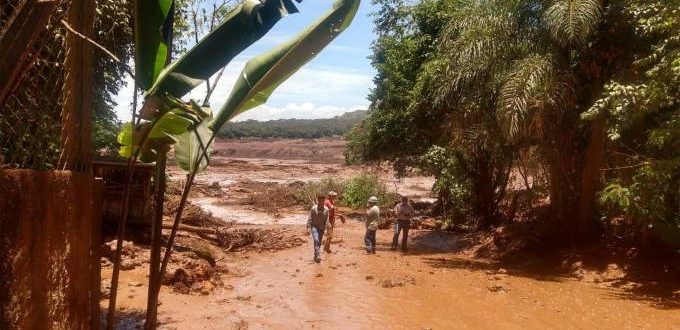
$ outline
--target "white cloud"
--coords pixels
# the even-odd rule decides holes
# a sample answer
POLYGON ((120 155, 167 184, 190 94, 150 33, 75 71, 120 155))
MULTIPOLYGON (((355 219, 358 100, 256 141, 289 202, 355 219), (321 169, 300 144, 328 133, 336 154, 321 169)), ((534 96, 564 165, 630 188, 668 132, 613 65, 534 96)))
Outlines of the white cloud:
POLYGON ((361 110, 367 109, 368 105, 360 105, 349 107, 340 107, 328 105, 318 106, 311 102, 299 103, 290 103, 282 107, 275 107, 267 105, 262 105, 239 115, 232 121, 241 121, 253 119, 262 121, 266 120, 285 119, 290 119, 294 118, 301 119, 312 119, 329 118, 340 115, 348 111, 361 110))
MULTIPOLYGON (((270 107, 280 109, 287 107, 293 104, 323 104, 339 109, 349 109, 357 105, 367 104, 366 97, 370 88, 373 86, 372 73, 361 73, 340 67, 310 65, 302 68, 274 91, 267 103, 270 107)), ((237 58, 227 67, 210 99, 211 106, 215 111, 219 110, 231 92, 233 86, 246 62, 245 58, 237 58)), ((190 98, 202 100, 206 92, 205 84, 201 84, 190 93, 190 98)), ((264 118, 260 120, 276 119, 274 118, 264 118)))
MULTIPOLYGON (((293 118, 289 116, 281 117, 285 108, 299 118, 319 118, 330 117, 340 114, 358 106, 365 109, 367 102, 366 97, 373 84, 372 77, 374 72, 362 72, 347 67, 309 63, 292 76, 274 91, 266 105, 243 115, 240 120, 250 119, 267 120, 283 118, 293 118), (324 105, 314 106, 312 110, 308 105, 324 105), (253 111, 256 115, 251 115, 253 111)), ((251 54, 242 54, 234 59, 226 68, 211 97, 210 102, 214 111, 218 111, 231 93, 231 89, 251 54)), ((130 117, 130 105, 132 98, 132 82, 129 78, 128 86, 122 90, 116 98, 119 104, 116 111, 121 120, 128 121, 130 117)), ((202 101, 206 92, 206 84, 199 84, 186 98, 202 101)))
POLYGON ((352 54, 366 54, 366 55, 370 54, 370 50, 366 48, 363 48, 350 46, 334 44, 330 44, 327 48, 329 52, 340 52, 352 54))

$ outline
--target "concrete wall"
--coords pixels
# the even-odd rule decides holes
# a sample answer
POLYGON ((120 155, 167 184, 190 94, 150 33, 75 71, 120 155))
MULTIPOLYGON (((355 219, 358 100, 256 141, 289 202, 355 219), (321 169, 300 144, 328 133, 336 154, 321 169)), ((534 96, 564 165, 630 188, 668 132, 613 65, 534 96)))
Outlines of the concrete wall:
POLYGON ((101 181, 93 179, 92 175, 63 171, 1 170, 0 175, 0 329, 99 329, 100 239, 101 181))

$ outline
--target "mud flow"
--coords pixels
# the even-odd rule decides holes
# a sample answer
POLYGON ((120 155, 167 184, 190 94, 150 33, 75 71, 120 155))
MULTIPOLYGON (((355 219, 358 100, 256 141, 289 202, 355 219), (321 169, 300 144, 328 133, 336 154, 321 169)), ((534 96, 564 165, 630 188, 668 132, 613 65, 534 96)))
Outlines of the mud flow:
MULTIPOLYGON (((483 257, 485 247, 493 245, 494 235, 472 237, 461 232, 431 230, 424 221, 409 232, 409 253, 390 250, 392 231, 388 228, 377 232, 377 254, 367 254, 363 247, 364 226, 359 211, 339 210, 348 217, 346 223, 337 222, 331 246, 332 253, 323 253, 321 263, 312 262, 312 241, 305 231, 307 205, 301 206, 282 198, 270 197, 276 208, 262 209, 253 196, 260 192, 328 178, 347 178, 367 169, 342 165, 342 141, 333 140, 287 142, 275 141, 219 142, 212 166, 198 177, 185 230, 179 233, 177 247, 160 296, 159 317, 161 329, 645 329, 680 329, 680 301, 671 294, 680 287, 665 287, 657 291, 672 295, 655 294, 658 283, 628 280, 624 267, 613 264, 601 269, 588 269, 577 262, 568 262, 564 271, 535 271, 545 265, 527 256, 509 263, 483 257)), ((128 266, 121 274, 119 301, 122 330, 142 327, 146 301, 148 262, 148 248, 142 244, 129 243, 128 266)), ((409 177, 396 182, 387 169, 381 174, 391 189, 422 203, 434 203, 429 191, 433 181, 432 177, 409 177)), ((184 176, 175 169, 171 179, 179 183, 184 176)), ((103 264, 104 283, 110 275, 110 265, 103 264)))

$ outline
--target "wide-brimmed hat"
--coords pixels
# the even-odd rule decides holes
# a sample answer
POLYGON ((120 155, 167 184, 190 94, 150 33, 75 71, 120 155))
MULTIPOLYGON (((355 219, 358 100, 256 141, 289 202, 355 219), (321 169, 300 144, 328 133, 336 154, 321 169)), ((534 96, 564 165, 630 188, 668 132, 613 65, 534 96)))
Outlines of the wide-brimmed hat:
POLYGON ((368 199, 368 203, 378 203, 378 198, 374 196, 372 196, 368 199))
POLYGON ((328 196, 337 196, 338 194, 338 193, 334 191, 330 191, 328 194, 328 196))

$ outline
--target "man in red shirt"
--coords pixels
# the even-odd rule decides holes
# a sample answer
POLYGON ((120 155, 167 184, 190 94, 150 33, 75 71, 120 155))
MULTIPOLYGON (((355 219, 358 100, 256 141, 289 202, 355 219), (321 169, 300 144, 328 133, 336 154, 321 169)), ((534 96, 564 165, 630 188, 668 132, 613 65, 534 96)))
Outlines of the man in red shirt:
MULTIPOLYGON (((334 225, 335 227, 335 212, 334 199, 337 195, 337 193, 333 191, 330 191, 327 196, 324 203, 325 207, 329 210, 329 219, 330 227, 326 229, 326 239, 324 247, 324 251, 331 254, 330 245, 332 240, 334 225)), ((341 222, 345 223, 344 217, 340 216, 341 222)))

